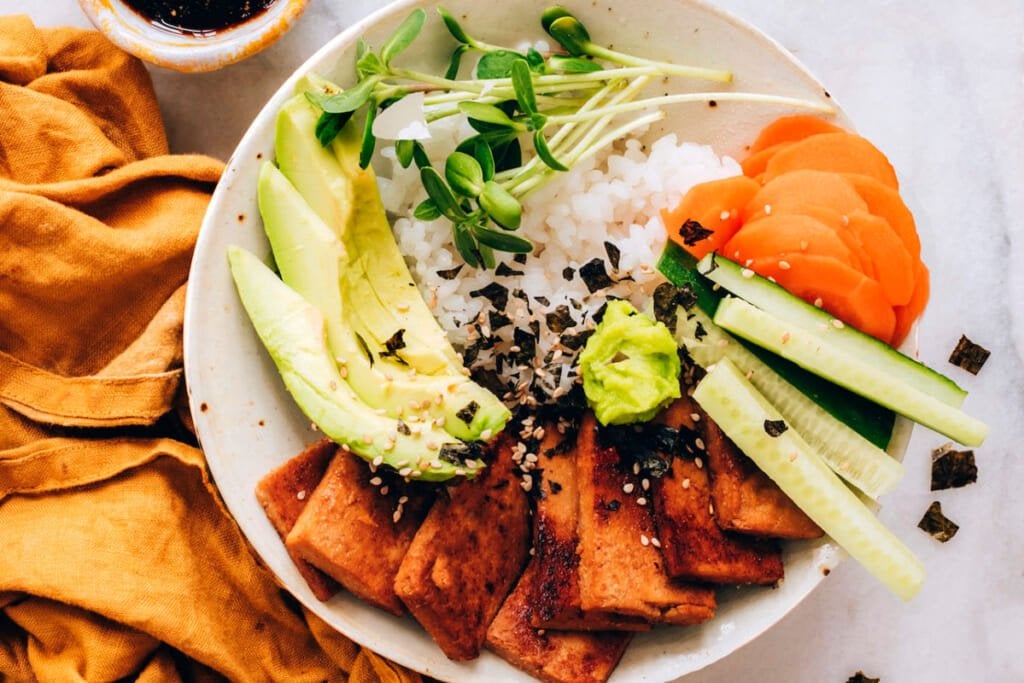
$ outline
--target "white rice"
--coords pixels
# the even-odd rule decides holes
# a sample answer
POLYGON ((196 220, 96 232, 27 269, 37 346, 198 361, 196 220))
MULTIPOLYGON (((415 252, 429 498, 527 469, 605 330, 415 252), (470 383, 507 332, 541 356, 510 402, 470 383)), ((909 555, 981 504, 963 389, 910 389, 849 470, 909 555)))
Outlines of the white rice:
MULTIPOLYGON (((463 262, 453 245, 451 224, 445 219, 425 223, 412 217, 413 208, 425 198, 415 167, 404 169, 395 161, 394 148, 384 148, 380 182, 385 208, 394 216, 393 226, 398 244, 423 295, 454 345, 461 351, 477 349, 469 364, 472 371, 495 370, 507 388, 502 397, 509 403, 546 403, 568 392, 577 380, 574 360, 579 350, 565 347, 562 337, 594 328, 593 317, 611 296, 628 299, 642 310, 656 286, 665 280, 654 268, 667 238, 659 210, 676 205, 689 188, 701 182, 740 174, 740 166, 729 157, 719 158, 709 146, 677 141, 676 134, 665 135, 647 148, 636 138, 626 139, 555 179, 527 198, 518 234, 533 241, 536 250, 521 265, 508 254, 497 254, 499 262, 523 274, 498 276, 493 271, 463 267, 453 280, 437 275, 463 262), (512 323, 490 330, 489 314, 496 309, 486 297, 470 294, 496 282, 507 288, 510 295, 504 312, 512 323), (601 260, 615 285, 591 293, 579 274, 579 267, 596 258, 601 260), (535 356, 527 363, 496 359, 521 350, 514 346, 514 328, 529 332, 531 323, 537 331, 535 356), (546 317, 560 306, 567 307, 574 326, 559 334, 549 329, 546 317), (621 252, 617 270, 611 266, 606 241, 621 252), (517 289, 526 294, 529 303, 511 294, 517 289), (569 281, 562 275, 567 266, 575 271, 569 281), (481 349, 481 335, 494 341, 481 349)), ((424 141, 432 159, 444 159, 458 141, 474 133, 464 121, 431 124, 432 139, 424 141)))

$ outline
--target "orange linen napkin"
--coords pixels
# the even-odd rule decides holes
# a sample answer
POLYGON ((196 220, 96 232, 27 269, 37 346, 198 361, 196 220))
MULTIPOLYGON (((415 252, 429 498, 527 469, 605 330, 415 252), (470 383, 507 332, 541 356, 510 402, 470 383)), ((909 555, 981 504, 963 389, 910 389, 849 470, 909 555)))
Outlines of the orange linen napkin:
POLYGON ((200 451, 175 437, 191 440, 174 411, 182 405, 180 336, 187 271, 201 218, 222 169, 221 162, 201 156, 169 156, 161 118, 146 69, 95 33, 70 29, 39 30, 25 16, 0 19, 0 681, 184 680, 409 681, 419 678, 358 647, 294 604, 255 557, 217 497, 200 451))

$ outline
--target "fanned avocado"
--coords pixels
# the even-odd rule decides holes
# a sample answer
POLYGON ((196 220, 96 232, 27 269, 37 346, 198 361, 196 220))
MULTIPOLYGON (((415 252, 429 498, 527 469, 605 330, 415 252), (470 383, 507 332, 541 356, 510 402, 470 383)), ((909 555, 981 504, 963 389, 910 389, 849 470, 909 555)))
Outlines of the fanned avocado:
POLYGON ((317 309, 284 283, 253 254, 237 246, 227 249, 230 268, 241 300, 256 331, 275 363, 286 387, 302 410, 327 436, 370 462, 378 459, 410 477, 430 481, 442 481, 461 475, 473 477, 484 464, 477 459, 461 460, 473 450, 430 422, 406 422, 379 414, 360 399, 341 376, 328 348, 323 317, 317 309))
MULTIPOLYGON (((301 93, 287 102, 278 115, 275 144, 278 164, 283 173, 322 220, 340 239, 349 253, 349 266, 341 274, 343 296, 359 304, 351 311, 350 324, 376 350, 383 350, 398 331, 402 329, 404 346, 394 351, 396 356, 423 374, 444 374, 462 371, 462 361, 450 344, 417 289, 394 239, 381 202, 373 169, 359 169, 358 160, 359 143, 354 125, 345 126, 330 148, 323 148, 313 133, 319 112, 301 93)), ((307 79, 303 87, 310 88, 319 81, 307 79)))
POLYGON ((418 415, 425 420, 443 419, 443 427, 452 435, 465 440, 484 439, 501 431, 511 414, 495 396, 462 374, 430 375, 420 374, 388 356, 368 355, 348 321, 350 307, 343 301, 339 287, 339 273, 350 267, 344 246, 276 167, 266 161, 261 169, 258 185, 258 200, 265 230, 283 281, 299 295, 319 310, 325 322, 329 349, 352 389, 371 408, 382 408, 391 417, 418 415))

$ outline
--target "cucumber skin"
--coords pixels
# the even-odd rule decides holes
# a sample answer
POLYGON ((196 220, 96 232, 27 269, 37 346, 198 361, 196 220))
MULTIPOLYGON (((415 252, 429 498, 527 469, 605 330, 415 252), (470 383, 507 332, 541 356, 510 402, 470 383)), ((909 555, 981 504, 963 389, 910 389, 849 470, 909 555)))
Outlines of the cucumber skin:
POLYGON ((829 375, 836 383, 879 403, 914 421, 968 446, 980 446, 987 435, 989 429, 984 423, 943 402, 868 364, 859 358, 829 344, 816 335, 796 326, 792 326, 741 299, 731 297, 722 301, 713 322, 729 331, 784 357, 817 374, 829 375))
POLYGON ((834 472, 874 500, 893 489, 902 478, 904 471, 903 465, 877 446, 868 442, 843 422, 830 415, 810 397, 798 390, 770 368, 738 338, 733 337, 716 325, 701 312, 694 310, 683 320, 681 310, 676 332, 677 343, 684 345, 698 364, 708 368, 725 357, 743 373, 756 390, 764 396, 783 416, 787 423, 803 434, 834 472), (688 334, 698 323, 705 327, 707 334, 702 341, 688 334), (859 461, 861 467, 844 467, 851 457, 859 461), (863 476, 856 476, 859 469, 863 476))
POLYGON ((735 444, 747 455, 813 520, 836 542, 893 592, 904 600, 910 600, 922 586, 925 574, 923 564, 864 504, 828 467, 795 430, 790 429, 776 437, 769 436, 762 427, 763 421, 781 419, 780 415, 744 378, 728 359, 722 359, 697 386, 692 396, 735 444))
POLYGON ((848 325, 838 328, 831 326, 833 316, 791 294, 778 284, 750 271, 746 271, 739 264, 715 253, 710 253, 696 264, 696 270, 736 296, 747 301, 792 325, 796 325, 817 336, 828 338, 846 353, 861 355, 865 361, 887 366, 887 370, 902 381, 954 407, 960 408, 967 393, 952 380, 879 340, 848 325), (786 305, 772 305, 780 299, 786 305))
MULTIPOLYGON (((774 371, 833 416, 848 426, 874 445, 884 450, 888 447, 893 433, 895 413, 857 395, 807 371, 793 363, 743 340, 738 340, 774 371)), ((679 287, 689 284, 697 295, 697 306, 710 317, 714 316, 720 301, 727 292, 721 288, 715 289, 710 281, 696 271, 697 260, 673 242, 669 242, 662 254, 657 265, 658 270, 671 282, 679 287)))

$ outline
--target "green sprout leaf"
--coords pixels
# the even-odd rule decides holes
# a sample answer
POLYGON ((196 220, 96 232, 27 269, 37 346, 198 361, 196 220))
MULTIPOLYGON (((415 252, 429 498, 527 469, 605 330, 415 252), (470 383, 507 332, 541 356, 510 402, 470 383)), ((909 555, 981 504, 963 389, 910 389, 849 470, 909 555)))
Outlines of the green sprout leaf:
POLYGON ((485 182, 481 165, 474 157, 464 153, 456 151, 447 158, 445 168, 445 176, 451 189, 455 192, 466 197, 476 198, 481 193, 485 182))
POLYGON ((547 166, 556 171, 569 171, 567 167, 555 158, 548 146, 543 131, 539 129, 535 131, 533 138, 534 146, 538 156, 547 166))
POLYGON ((316 123, 315 130, 315 134, 321 146, 325 147, 329 146, 334 139, 340 132, 352 115, 352 112, 340 113, 336 113, 322 112, 316 123))
POLYGON ((473 41, 450 12, 440 6, 437 10, 450 34, 459 42, 468 45, 472 45, 473 41))
POLYGON ((458 75, 463 55, 471 48, 465 44, 461 44, 456 47, 452 54, 449 65, 444 77, 449 80, 455 79, 458 75))
POLYGON ((430 160, 422 144, 418 141, 413 141, 413 158, 418 168, 422 169, 431 166, 430 160))
POLYGON ((508 114, 500 108, 494 105, 469 101, 459 103, 459 109, 471 119, 490 124, 501 129, 520 129, 523 127, 510 118, 508 114))
POLYGON ((500 251, 514 253, 530 253, 533 249, 533 244, 527 239, 507 232, 490 229, 479 225, 473 226, 473 233, 476 238, 481 244, 500 251))
POLYGON ((570 15, 556 19, 546 27, 547 32, 573 56, 577 57, 587 54, 591 43, 590 36, 582 24, 574 17, 570 15))
POLYGON ((493 179, 495 172, 495 159, 490 145, 482 139, 478 139, 473 148, 473 156, 478 162, 482 170, 484 180, 489 181, 493 179))
POLYGON ((526 56, 527 61, 532 71, 539 74, 543 74, 545 71, 545 60, 542 54, 534 48, 530 47, 528 50, 526 56))
POLYGON ((565 7, 555 5, 548 8, 541 14, 541 24, 545 32, 550 32, 550 26, 557 20, 565 17, 576 18, 565 7))
POLYGON ((396 141, 395 145, 396 157, 402 167, 407 169, 411 164, 413 159, 414 145, 415 141, 406 139, 396 141))
POLYGON ((370 51, 368 47, 366 51, 356 59, 356 71, 359 78, 364 79, 376 75, 383 75, 388 70, 376 53, 370 51))
POLYGON ((521 111, 526 114, 534 114, 538 111, 536 98, 530 69, 528 64, 525 59, 518 59, 512 64, 511 78, 516 97, 517 102, 521 111))
POLYGON ((353 112, 368 102, 378 81, 378 77, 371 77, 360 81, 355 87, 330 95, 324 93, 309 91, 305 93, 306 98, 312 103, 328 113, 349 113, 353 112))
POLYGON ((432 221, 437 219, 442 215, 440 211, 432 200, 428 198, 416 206, 413 214, 415 218, 425 221, 432 221))
POLYGON ((602 66, 596 62, 591 60, 578 57, 566 57, 559 55, 553 55, 548 61, 548 66, 550 70, 558 72, 569 73, 588 73, 603 70, 602 66))
POLYGON ((498 143, 491 143, 491 149, 495 159, 495 173, 518 168, 522 166, 522 153, 519 139, 516 137, 504 142, 498 143))
POLYGON ((514 63, 518 60, 524 60, 525 58, 522 54, 508 50, 497 50, 483 55, 479 61, 476 68, 476 75, 478 79, 493 79, 506 78, 510 77, 514 63))
POLYGON ((371 105, 367 110, 360 151, 359 166, 364 169, 369 166, 376 143, 376 139, 372 131, 374 119, 376 118, 376 107, 371 101, 371 105))
POLYGON ((466 217, 465 213, 459 205, 451 189, 435 168, 426 165, 420 169, 421 182, 430 198, 442 215, 448 218, 454 223, 458 223, 464 221, 466 217))
POLYGON ((495 268, 496 264, 496 260, 493 249, 489 246, 483 243, 478 240, 477 245, 477 250, 484 268, 489 269, 495 268))
POLYGON ((380 58, 384 65, 389 65, 393 58, 409 47, 419 34, 422 29, 426 15, 422 8, 418 8, 409 14, 387 40, 381 49, 380 58))
POLYGON ((503 187, 491 179, 484 184, 478 198, 480 206, 490 216, 493 221, 506 230, 515 230, 521 225, 522 207, 519 201, 503 187))
POLYGON ((477 250, 476 240, 471 233, 469 226, 464 223, 459 222, 454 224, 453 231, 453 236, 455 245, 458 251, 466 263, 471 267, 477 267, 481 264, 481 260, 477 250))

